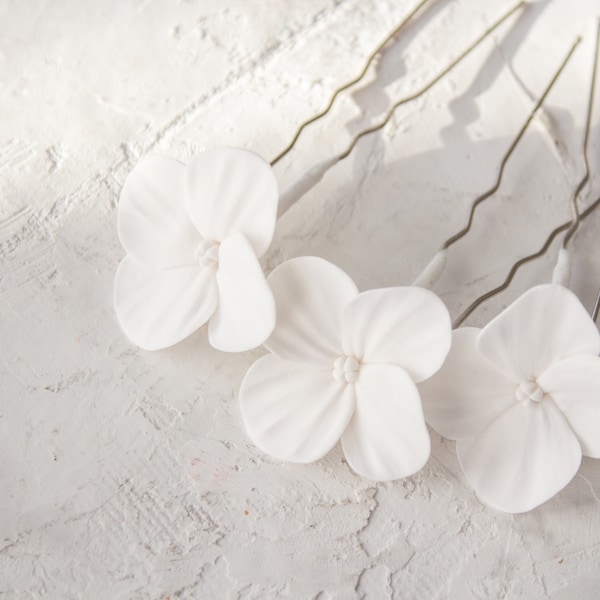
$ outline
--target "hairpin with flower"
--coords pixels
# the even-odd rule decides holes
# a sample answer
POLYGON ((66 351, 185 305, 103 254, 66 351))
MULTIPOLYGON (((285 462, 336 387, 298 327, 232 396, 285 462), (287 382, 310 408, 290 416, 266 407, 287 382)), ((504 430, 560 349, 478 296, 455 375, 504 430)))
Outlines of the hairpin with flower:
MULTIPOLYGON (((412 475, 424 465, 429 456, 429 436, 425 427, 417 385, 435 375, 446 356, 449 327, 446 310, 440 300, 428 290, 416 286, 371 290, 360 294, 349 277, 332 264, 312 256, 289 260, 275 269, 268 279, 276 298, 278 319, 273 334, 265 344, 270 353, 256 362, 245 376, 240 389, 241 412, 250 438, 264 451, 277 458, 305 464, 320 459, 340 440, 347 463, 359 474, 374 480, 392 480, 412 475)), ((509 156, 573 53, 576 43, 566 57, 503 160, 496 189, 509 156)), ((475 200, 474 206, 490 194, 475 200)), ((469 217, 469 226, 473 218, 473 208, 469 217)))
POLYGON ((114 285, 114 305, 119 322, 124 332, 132 342, 146 350, 162 349, 178 343, 208 322, 208 337, 212 346, 222 351, 237 352, 258 347, 271 333, 275 323, 275 303, 259 262, 272 241, 279 204, 278 184, 272 167, 291 150, 304 128, 327 113, 339 92, 360 80, 377 54, 430 0, 423 0, 376 49, 359 76, 336 91, 325 110, 301 125, 290 144, 270 163, 255 153, 241 148, 218 148, 204 151, 187 165, 166 156, 149 156, 142 159, 125 180, 118 206, 118 235, 127 254, 118 267, 114 285))
POLYGON ((338 94, 361 80, 380 51, 429 1, 423 0, 412 11, 373 52, 359 75, 335 91, 325 109, 302 124, 287 147, 270 163, 250 151, 237 148, 217 148, 201 153, 186 166, 169 157, 151 156, 142 159, 125 180, 118 207, 118 231, 120 240, 127 253, 117 270, 114 287, 114 304, 119 323, 128 338, 143 349, 156 350, 172 346, 187 337, 208 322, 208 337, 212 346, 220 350, 232 352, 249 350, 262 344, 273 331, 276 318, 275 303, 259 262, 271 243, 277 218, 323 175, 323 171, 348 155, 363 136, 383 128, 398 107, 421 96, 461 61, 523 4, 519 3, 506 13, 427 85, 395 103, 381 122, 358 133, 344 153, 311 169, 279 197, 278 186, 272 167, 290 151, 306 126, 316 121, 330 110, 338 94))
POLYGON ((420 386, 427 422, 442 435, 456 441, 456 450, 460 465, 468 482, 483 502, 504 512, 517 513, 529 511, 550 499, 567 485, 578 471, 582 456, 600 458, 600 337, 594 320, 569 288, 570 259, 567 246, 581 222, 600 205, 600 197, 579 214, 579 196, 590 178, 587 154, 598 57, 599 28, 597 32, 583 149, 585 173, 571 197, 574 218, 553 230, 540 251, 517 261, 504 282, 472 303, 453 324, 457 327, 484 301, 507 288, 519 267, 544 254, 556 236, 566 231, 551 283, 531 288, 483 328, 460 327, 453 332, 451 350, 442 368, 429 380, 420 386))

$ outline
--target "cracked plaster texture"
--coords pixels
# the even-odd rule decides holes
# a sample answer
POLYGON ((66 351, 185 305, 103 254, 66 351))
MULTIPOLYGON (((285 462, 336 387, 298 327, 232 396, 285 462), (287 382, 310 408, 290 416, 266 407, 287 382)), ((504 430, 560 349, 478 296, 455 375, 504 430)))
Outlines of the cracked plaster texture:
MULTIPOLYGON (((465 483, 451 443, 432 432, 432 456, 424 470, 407 480, 377 484, 354 475, 345 463, 339 447, 314 465, 288 465, 265 456, 245 438, 236 393, 246 369, 263 351, 228 356, 209 347, 205 328, 172 349, 149 354, 132 346, 119 331, 111 303, 113 273, 123 253, 116 235, 116 209, 123 180, 142 155, 157 151, 185 160, 208 146, 236 145, 273 158, 290 140, 298 124, 324 106, 335 88, 358 73, 367 55, 415 4, 413 0, 299 0, 149 1, 6 0, 0 4, 0 468, 0 596, 14 599, 47 598, 417 599, 596 598, 600 595, 600 462, 585 458, 578 476, 558 496, 529 514, 510 516, 482 506, 465 483)), ((598 4, 593 0, 535 2, 505 25, 427 94, 398 110, 383 132, 362 139, 349 157, 335 165, 279 220, 273 245, 262 261, 267 272, 285 259, 306 254, 326 257, 347 271, 362 289, 411 283, 447 237, 462 226, 470 201, 493 183, 499 160, 577 34, 584 36, 581 46, 510 162, 500 191, 478 210, 472 232, 450 251, 448 268, 435 288, 455 318, 472 299, 501 282, 514 260, 539 248, 551 229, 569 218, 568 196, 582 172, 581 145, 598 4)), ((354 134, 386 111, 394 100, 421 87, 512 3, 503 0, 438 0, 386 49, 363 83, 341 95, 331 113, 303 133, 293 151, 275 167, 283 191, 308 169, 344 149, 354 134)), ((591 308, 600 282, 599 213, 587 219, 574 241, 572 289, 591 308)), ((559 245, 555 243, 545 257, 521 270, 510 288, 475 312, 467 324, 483 325, 531 285, 549 281, 559 245)), ((600 193, 600 109, 597 99, 589 154, 593 172, 588 202, 600 193)))

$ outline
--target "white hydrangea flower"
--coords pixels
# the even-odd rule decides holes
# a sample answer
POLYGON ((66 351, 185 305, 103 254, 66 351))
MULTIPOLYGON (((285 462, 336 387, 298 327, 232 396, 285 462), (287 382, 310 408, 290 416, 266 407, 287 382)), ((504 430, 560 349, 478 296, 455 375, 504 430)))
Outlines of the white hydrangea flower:
POLYGON ((427 421, 437 432, 450 439, 457 440, 456 449, 465 477, 483 502, 501 511, 519 513, 530 510, 548 500, 566 486, 578 470, 582 455, 600 458, 600 335, 593 321, 575 295, 560 285, 550 284, 531 288, 483 329, 465 327, 454 331, 452 347, 445 363, 435 376, 420 386, 427 421))
POLYGON ((277 325, 265 346, 272 352, 255 362, 244 378, 240 391, 241 412, 250 438, 265 452, 283 460, 306 463, 320 459, 341 439, 344 454, 349 464, 357 473, 374 480, 389 480, 409 476, 424 466, 430 454, 430 439, 424 420, 419 393, 415 384, 431 376, 442 364, 450 347, 451 327, 448 312, 442 301, 430 291, 414 287, 401 287, 359 292, 353 281, 335 265, 317 257, 302 257, 287 261, 275 269, 267 279, 274 292, 277 310, 277 325))
POLYGON ((258 155, 242 149, 221 148, 203 152, 187 166, 167 157, 150 156, 142 160, 129 175, 123 187, 118 208, 118 234, 127 255, 119 265, 114 283, 114 304, 121 327, 130 340, 144 349, 155 350, 170 346, 184 339, 209 320, 209 342, 217 349, 234 352, 258 347, 270 335, 275 323, 274 301, 258 261, 270 245, 274 231, 278 199, 278 186, 270 165, 258 155))

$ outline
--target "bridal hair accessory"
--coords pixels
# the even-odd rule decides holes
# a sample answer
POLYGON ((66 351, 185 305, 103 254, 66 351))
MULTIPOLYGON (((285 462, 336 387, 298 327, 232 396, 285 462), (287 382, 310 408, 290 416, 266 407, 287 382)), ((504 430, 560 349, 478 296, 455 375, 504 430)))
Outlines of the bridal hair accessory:
MULTIPOLYGON (((146 350, 159 350, 180 342, 208 322, 208 337, 212 346, 222 351, 237 352, 252 349, 263 343, 273 329, 276 317, 272 295, 266 283, 258 260, 267 250, 272 239, 277 213, 281 214, 323 175, 322 164, 312 169, 286 192, 280 201, 276 179, 271 167, 289 152, 306 126, 318 120, 330 110, 338 94, 361 80, 380 51, 429 1, 423 0, 371 54, 359 75, 336 90, 325 109, 301 125, 290 144, 270 163, 246 150, 231 148, 214 149, 202 153, 186 166, 168 157, 150 156, 142 159, 129 175, 123 187, 118 207, 118 231, 120 240, 127 253, 117 270, 114 287, 114 306, 121 328, 132 342, 146 350)), ((326 162, 327 169, 349 154, 361 137, 384 127, 398 107, 421 96, 461 61, 493 31, 521 6, 521 1, 497 21, 442 72, 417 92, 397 102, 380 123, 358 133, 344 154, 326 162)))
MULTIPOLYGON (((336 266, 316 257, 300 257, 283 263, 265 280, 258 260, 270 246, 278 211, 280 216, 334 165, 349 155, 362 137, 384 128, 399 107, 426 93, 524 3, 518 3, 457 57, 451 64, 417 92, 396 101, 379 122, 357 133, 344 152, 310 169, 280 197, 272 166, 288 154, 305 128, 329 112, 338 94, 362 79, 381 48, 426 4, 425 0, 372 53, 359 76, 336 90, 325 109, 301 125, 290 144, 269 163, 246 149, 224 148, 206 151, 186 166, 168 158, 149 157, 140 162, 125 183, 119 205, 119 236, 127 253, 115 278, 115 306, 121 326, 130 339, 147 350, 174 345, 207 322, 209 341, 217 350, 244 351, 264 343, 270 353, 257 361, 244 377, 240 392, 240 407, 250 437, 265 453, 294 462, 311 462, 324 456, 340 439, 347 462, 359 474, 378 481, 406 477, 421 469, 429 457, 430 444, 420 397, 423 392, 427 416, 438 430, 461 426, 483 427, 485 433, 505 417, 523 442, 519 448, 511 447, 505 454, 525 461, 516 466, 526 480, 515 500, 514 488, 494 481, 496 468, 502 481, 516 473, 495 455, 499 438, 474 430, 459 443, 473 468, 467 476, 484 502, 508 511, 529 510, 558 491, 576 471, 582 453, 600 457, 594 432, 580 413, 598 411, 589 393, 598 390, 600 335, 576 297, 560 284, 568 282, 568 241, 592 207, 579 214, 578 197, 590 176, 586 157, 586 175, 573 195, 574 219, 554 231, 549 239, 568 228, 553 284, 532 289, 479 333, 466 328, 452 334, 449 313, 440 299, 428 290, 444 270, 447 248, 469 232, 476 207, 499 189, 505 165, 575 49, 575 43, 503 158, 495 185, 472 202, 467 226, 447 240, 417 281, 422 287, 397 287, 359 292, 352 280, 336 266), (532 470, 548 440, 555 442, 558 469, 532 470), (472 413, 468 412, 483 385, 483 399, 472 413), (528 458, 528 433, 539 443, 528 458), (459 385, 472 380, 475 388, 464 395, 459 385), (543 327, 548 315, 555 320, 553 333, 543 327), (455 363, 466 367, 459 378, 452 374, 455 363), (516 415, 515 403, 526 418, 516 415), (442 397, 456 383, 457 390, 442 397), (509 389, 510 407, 504 405, 509 389), (494 402, 484 403, 490 393, 494 402)), ((484 295, 458 318, 463 319, 491 294, 484 295)), ((586 152, 590 122, 588 113, 585 148, 586 152)), ((510 279, 522 261, 511 268, 510 279)))
POLYGON ((591 318, 574 293, 565 287, 569 276, 567 245, 583 219, 600 204, 600 197, 580 215, 577 198, 590 177, 587 152, 597 69, 600 26, 597 31, 583 150, 585 171, 572 196, 573 219, 552 231, 542 251, 516 262, 504 283, 472 304, 454 324, 459 324, 483 301, 507 287, 519 266, 544 252, 557 234, 567 229, 551 284, 537 286, 529 290, 482 329, 467 327, 454 330, 451 351, 439 372, 420 386, 428 423, 445 437, 455 440, 458 459, 467 480, 484 503, 505 512, 518 513, 530 510, 551 498, 567 485, 578 471, 582 456, 600 457, 600 335, 594 321, 597 315, 596 307, 591 318))

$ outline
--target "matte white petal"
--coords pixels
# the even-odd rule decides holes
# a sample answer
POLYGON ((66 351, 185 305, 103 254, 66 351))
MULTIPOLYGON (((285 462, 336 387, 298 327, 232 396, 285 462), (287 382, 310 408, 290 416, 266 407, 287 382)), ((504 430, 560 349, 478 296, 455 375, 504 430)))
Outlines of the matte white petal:
POLYGON ((483 329, 478 340, 479 350, 516 382, 534 379, 554 363, 566 357, 582 353, 595 354, 600 353, 600 334, 590 316, 576 296, 572 292, 560 285, 550 284, 534 287, 525 293, 483 329))
POLYGON ((499 372, 476 348, 476 341, 481 329, 466 327, 455 330, 452 335, 452 346, 444 364, 434 376, 419 385, 426 421, 437 431, 444 436, 454 440, 475 435, 481 431, 496 418, 515 403, 515 384, 499 372))
POLYGON ((239 395, 242 415, 249 436, 258 447, 274 457, 294 462, 307 463, 320 459, 336 444, 347 425, 355 407, 355 398, 353 386, 340 383, 333 378, 332 372, 286 362, 273 355, 266 355, 252 365, 242 383, 239 395))
POLYGON ((367 363, 392 363, 402 367, 410 374, 414 381, 421 381, 433 375, 441 366, 449 350, 451 342, 451 321, 445 305, 434 293, 419 287, 397 287, 363 292, 344 309, 342 324, 342 339, 345 353, 354 356, 367 363))
POLYGON ((219 304, 209 323, 209 340, 212 346, 222 351, 233 352, 245 351, 261 345, 270 335, 275 324, 275 304, 271 290, 267 283, 257 258, 252 248, 243 235, 237 233, 220 244, 218 256, 219 263, 216 276, 219 290, 219 304))
POLYGON ((549 394, 563 413, 580 442, 583 454, 595 458, 600 458, 600 357, 588 355, 577 355, 559 362, 543 373, 538 379, 538 383, 545 392, 549 394))
POLYGON ((190 220, 185 207, 185 191, 186 167, 177 161, 166 157, 152 155, 143 159, 131 172, 124 183, 118 206, 118 235, 125 250, 139 262, 151 267, 170 267, 194 264, 194 250, 200 239, 200 234, 190 220))
POLYGON ((120 264, 115 277, 114 298, 115 309, 120 324, 124 332, 132 342, 146 350, 155 350, 171 346, 184 339, 205 323, 213 313, 218 302, 218 294, 214 268, 184 267, 160 270, 145 267, 130 257, 126 257, 120 264))
POLYGON ((204 238, 221 242, 235 233, 241 233, 246 237, 259 257, 269 248, 274 231, 278 200, 278 185, 272 168, 263 158, 253 152, 236 148, 219 148, 205 151, 191 162, 188 168, 186 200, 188 212, 192 220, 204 238))
POLYGON ((272 289, 275 298, 277 314, 277 322, 274 332, 264 345, 272 352, 284 359, 306 364, 312 364, 327 369, 342 352, 341 330, 342 312, 345 307, 358 293, 356 286, 347 274, 336 266, 321 258, 313 257, 299 257, 287 261, 276 268, 267 279, 272 289))
POLYGON ((483 502, 501 511, 512 513, 526 512, 547 501, 567 485, 577 472, 581 459, 581 449, 578 441, 561 412, 551 399, 546 399, 539 403, 528 401, 520 402, 497 419, 477 436, 457 441, 456 447, 459 460, 468 481, 483 502))
POLYGON ((405 370, 395 365, 362 365, 356 387, 357 404, 355 412, 342 438, 343 451, 349 464, 357 473, 370 479, 382 481, 402 478, 412 475, 424 466, 430 456, 430 439, 424 420, 418 391, 413 381, 405 370))

